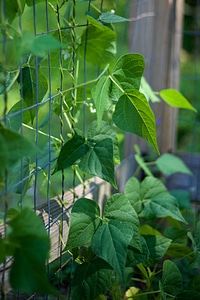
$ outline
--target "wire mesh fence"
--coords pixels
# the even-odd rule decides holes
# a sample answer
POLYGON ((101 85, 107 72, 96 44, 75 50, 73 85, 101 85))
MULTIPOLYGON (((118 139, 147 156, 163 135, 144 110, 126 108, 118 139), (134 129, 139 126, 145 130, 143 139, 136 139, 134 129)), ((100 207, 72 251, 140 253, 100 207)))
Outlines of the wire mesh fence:
MULTIPOLYGON (((6 236, 6 217, 12 215, 12 209, 17 211, 25 207, 33 208, 42 219, 46 229, 51 238, 51 250, 47 268, 49 277, 53 281, 60 293, 70 296, 70 274, 72 265, 65 266, 66 258, 63 249, 67 239, 70 210, 75 200, 86 195, 99 202, 102 207, 111 190, 110 185, 97 178, 89 177, 75 166, 54 174, 59 150, 77 127, 85 136, 90 125, 95 119, 95 110, 91 90, 102 72, 106 72, 107 64, 113 65, 115 58, 129 51, 143 53, 147 66, 145 75, 155 90, 170 86, 177 87, 179 78, 178 67, 180 45, 182 1, 172 1, 171 5, 158 0, 110 1, 103 0, 95 1, 53 1, 42 0, 12 1, 2 0, 0 9, 1 31, 0 45, 1 49, 0 74, 0 142, 1 146, 0 153, 1 164, 0 169, 0 237, 6 236), (129 18, 131 22, 108 24, 103 31, 100 26, 105 22, 98 17, 103 13, 112 10, 118 15, 129 18), (161 41, 161 36, 168 41, 161 41)), ((53 299, 53 296, 32 294, 11 291, 7 278, 10 260, 1 265, 1 298, 12 299, 53 299)), ((175 133, 176 113, 169 111, 163 106, 158 120, 168 119, 169 115, 172 122, 170 128, 165 121, 158 129, 159 144, 162 148, 164 134, 169 136, 163 150, 175 149, 175 133)), ((122 182, 121 187, 136 167, 131 157, 118 168, 118 182, 122 182)), ((134 143, 139 141, 128 136, 122 145, 123 158, 132 152, 134 143)), ((195 33, 195 49, 199 43, 198 24, 195 33)), ((198 91, 198 72, 195 67, 196 92, 198 91)), ((193 142, 198 137, 196 124, 193 142)), ((198 103, 198 94, 196 93, 194 105, 198 103)), ((196 61, 199 54, 196 49, 195 56, 196 61)), ((196 118, 195 124, 199 122, 196 118)), ((110 116, 108 111, 108 121, 110 116)))

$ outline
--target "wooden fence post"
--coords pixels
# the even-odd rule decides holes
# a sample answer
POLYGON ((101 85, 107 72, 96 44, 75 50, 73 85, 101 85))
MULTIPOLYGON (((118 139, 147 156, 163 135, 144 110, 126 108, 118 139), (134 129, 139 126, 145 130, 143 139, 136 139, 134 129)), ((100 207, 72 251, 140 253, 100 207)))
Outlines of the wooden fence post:
MULTIPOLYGON (((129 47, 131 52, 137 52, 142 54, 145 58, 146 64, 144 75, 154 91, 160 91, 161 89, 172 88, 178 89, 179 81, 179 62, 182 36, 181 35, 183 10, 183 0, 149 0, 148 2, 144 0, 131 2, 130 17, 136 20, 130 23, 129 38, 129 47)), ((176 122, 177 110, 162 102, 151 104, 156 117, 157 125, 157 135, 159 148, 161 153, 169 151, 174 152, 176 147, 176 122)), ((131 154, 129 153, 133 151, 133 144, 137 143, 142 148, 147 150, 147 145, 140 138, 127 134, 127 141, 125 144, 125 155, 131 154)))

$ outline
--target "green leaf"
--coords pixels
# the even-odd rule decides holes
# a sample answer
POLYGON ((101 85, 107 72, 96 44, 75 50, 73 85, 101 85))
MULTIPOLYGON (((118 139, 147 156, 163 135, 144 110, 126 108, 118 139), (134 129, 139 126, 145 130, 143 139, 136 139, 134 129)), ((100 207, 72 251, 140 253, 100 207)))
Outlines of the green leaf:
POLYGON ((135 266, 139 264, 139 263, 143 263, 149 259, 149 257, 150 253, 145 240, 142 235, 140 238, 141 250, 138 250, 135 246, 135 248, 128 246, 127 256, 127 260, 126 265, 129 266, 135 266))
POLYGON ((58 158, 56 167, 53 173, 53 174, 58 171, 64 169, 65 169, 73 165, 74 164, 84 156, 89 151, 89 147, 86 143, 84 138, 76 133, 76 130, 72 138, 65 143, 62 147, 58 158))
POLYGON ((56 50, 62 48, 63 45, 60 42, 60 41, 48 34, 44 34, 42 35, 34 38, 33 42, 31 45, 30 49, 31 53, 40 57, 44 57, 46 55, 47 51, 51 51, 56 50))
POLYGON ((104 293, 106 289, 110 286, 110 280, 113 271, 110 265, 106 262, 100 258, 96 257, 92 261, 83 263, 76 268, 74 276, 72 283, 72 298, 75 299, 89 300, 94 299, 102 293, 104 293))
POLYGON ((197 222, 195 233, 193 238, 193 236, 191 232, 188 232, 188 236, 190 239, 192 243, 194 254, 194 256, 190 265, 191 267, 195 268, 199 268, 200 266, 200 221, 197 222))
POLYGON ((160 95, 165 102, 174 107, 187 109, 192 110, 195 112, 197 112, 197 111, 188 101, 179 91, 172 89, 166 89, 161 91, 160 90, 160 95))
POLYGON ((111 104, 110 101, 110 93, 111 81, 109 77, 105 75, 103 76, 102 76, 92 90, 92 94, 94 101, 96 109, 97 117, 97 122, 99 128, 104 112, 110 107, 111 104))
POLYGON ((91 63, 95 65, 102 66, 102 67, 108 64, 112 64, 114 60, 116 53, 116 33, 104 25, 102 29, 93 25, 86 28, 81 37, 81 44, 79 48, 80 54, 83 58, 85 54, 85 44, 87 40, 87 45, 86 60, 91 63))
POLYGON ((144 158, 137 153, 136 152, 135 156, 134 156, 136 161, 140 167, 145 173, 147 176, 153 176, 153 175, 150 170, 148 166, 146 164, 144 158))
POLYGON ((6 250, 5 239, 2 239, 0 236, 0 264, 1 264, 5 261, 6 257, 6 250))
POLYGON ((7 243, 12 250, 14 259, 11 269, 10 274, 10 282, 13 289, 17 291, 34 292, 40 292, 45 293, 56 294, 50 284, 48 280, 46 269, 46 259, 48 258, 50 247, 50 240, 48 235, 43 225, 42 221, 33 211, 28 208, 24 208, 12 218, 9 225, 10 229, 9 233, 7 237, 7 243))
POLYGON ((90 125, 88 129, 87 135, 88 139, 93 141, 96 143, 106 138, 111 138, 113 142, 113 146, 114 158, 115 163, 120 163, 120 156, 119 152, 118 141, 116 132, 115 128, 106 122, 104 121, 101 122, 100 127, 97 126, 97 122, 95 119, 90 125))
POLYGON ((126 22, 130 20, 123 17, 119 16, 109 12, 105 12, 107 13, 103 13, 99 16, 99 20, 104 23, 112 23, 110 24, 115 23, 126 22))
POLYGON ((28 124, 31 120, 31 116, 30 111, 26 109, 27 107, 27 106, 25 102, 26 101, 20 100, 12 106, 8 113, 8 118, 7 117, 8 123, 7 125, 9 129, 10 129, 17 132, 21 127, 22 125, 22 123, 28 124), (9 117, 9 114, 10 115, 12 116, 9 117))
POLYGON ((101 225, 97 230, 94 235, 92 241, 91 246, 95 254, 103 259, 110 264, 117 273, 122 277, 123 272, 125 268, 126 262, 127 247, 132 237, 133 233, 132 225, 127 223, 121 222, 117 220, 112 220, 105 224, 101 225))
POLYGON ((193 290, 185 290, 181 292, 176 295, 175 300, 186 300, 190 299, 195 300, 199 300, 200 298, 200 293, 193 290))
POLYGON ((106 138, 102 140, 101 140, 95 144, 90 149, 81 160, 79 164, 79 166, 82 171, 92 175, 97 176, 107 181, 113 185, 116 188, 116 184, 114 171, 113 150, 113 142, 111 138, 106 138))
POLYGON ((151 144, 159 154, 156 138, 156 125, 154 115, 144 95, 139 92, 140 91, 134 90, 128 90, 125 94, 121 96, 116 105, 114 114, 113 115, 113 121, 119 128, 124 130, 135 134, 143 138, 151 144))
POLYGON ((149 258, 146 262, 147 265, 150 266, 154 266, 155 264, 156 263, 160 261, 165 254, 171 243, 171 239, 166 238, 162 236, 148 235, 144 235, 145 240, 150 253, 149 258))
POLYGON ((165 260, 163 266, 162 281, 163 291, 169 295, 175 295, 179 292, 183 290, 183 279, 181 274, 178 268, 175 263, 169 260, 165 260))
POLYGON ((14 166, 12 168, 12 172, 8 177, 8 186, 11 190, 12 186, 14 186, 12 190, 14 192, 23 196, 24 196, 26 192, 29 187, 29 182, 30 184, 31 176, 29 179, 30 169, 30 159, 27 157, 25 157, 14 166), (17 182, 17 186, 16 184, 17 182))
POLYGON ((112 72, 112 76, 114 80, 114 84, 116 82, 124 91, 128 90, 132 90, 135 89, 139 91, 140 85, 141 80, 145 65, 144 59, 142 55, 136 53, 132 53, 130 54, 126 54, 120 57, 117 61, 114 67, 112 72))
POLYGON ((139 216, 147 218, 164 217, 170 217, 174 219, 182 222, 187 223, 183 217, 179 209, 177 199, 168 192, 166 188, 160 180, 156 178, 149 176, 145 178, 141 184, 140 191, 141 199, 143 206, 143 208, 139 216))
POLYGON ((126 196, 137 213, 138 214, 142 209, 142 204, 140 194, 140 183, 138 179, 134 177, 131 177, 126 183, 125 187, 124 192, 126 196))
POLYGON ((142 92, 145 96, 148 102, 150 99, 153 103, 158 102, 160 102, 160 100, 157 96, 153 91, 148 83, 144 77, 145 76, 142 76, 141 81, 140 92, 142 92))
POLYGON ((25 137, 4 127, 0 124, 0 143, 1 141, 0 154, 1 161, 0 168, 0 174, 4 171, 5 167, 8 168, 12 168, 15 163, 20 159, 24 157, 27 157, 35 153, 36 153, 36 149, 34 145, 28 141, 25 137))
POLYGON ((18 15, 23 13, 26 1, 27 0, 23 0, 17 1, 19 0, 15 0, 9 1, 11 0, 6 0, 2 3, 4 3, 4 6, 1 2, 0 9, 0 20, 1 24, 4 18, 9 22, 7 23, 12 23, 12 22, 16 16, 17 17, 18 15))
POLYGON ((104 217, 107 221, 116 219, 122 222, 129 223, 133 226, 139 227, 139 222, 138 217, 135 211, 128 200, 125 195, 117 193, 116 193, 109 198, 106 204, 104 211, 104 217))
POLYGON ((164 175, 170 175, 179 172, 190 175, 192 175, 192 173, 182 160, 176 156, 168 153, 166 153, 157 158, 155 162, 158 167, 162 173, 166 174, 164 175))
POLYGON ((168 249, 166 254, 170 257, 175 258, 181 258, 183 254, 183 252, 185 256, 189 256, 190 253, 191 255, 191 248, 183 244, 175 243, 173 242, 168 249))
POLYGON ((182 222, 187 223, 181 214, 178 205, 176 198, 171 195, 163 184, 160 180, 151 176, 147 176, 140 185, 139 181, 133 177, 128 180, 125 187, 125 194, 133 206, 140 217, 151 218, 170 217, 174 219, 182 222))
MULTIPOLYGON (((36 72, 34 68, 33 67, 29 67, 25 66, 27 67, 22 68, 21 73, 18 78, 18 81, 21 85, 22 97, 27 107, 30 107, 37 104, 37 102, 38 102, 42 101, 48 89, 48 85, 46 79, 40 70, 38 72, 36 77, 36 72), (22 83, 21 81, 22 78, 22 83)), ((29 110, 31 117, 31 118, 32 123, 36 115, 36 108, 30 108, 29 110)))
POLYGON ((85 198, 81 198, 74 203, 71 213, 70 218, 70 227, 68 239, 66 247, 66 249, 70 249, 84 245, 91 241, 92 238, 100 223, 100 213, 99 206, 93 201, 85 198))
POLYGON ((16 80, 18 76, 19 71, 11 72, 7 72, 5 75, 5 71, 2 70, 2 66, 0 63, 0 94, 4 94, 6 90, 8 92, 9 92, 16 80))

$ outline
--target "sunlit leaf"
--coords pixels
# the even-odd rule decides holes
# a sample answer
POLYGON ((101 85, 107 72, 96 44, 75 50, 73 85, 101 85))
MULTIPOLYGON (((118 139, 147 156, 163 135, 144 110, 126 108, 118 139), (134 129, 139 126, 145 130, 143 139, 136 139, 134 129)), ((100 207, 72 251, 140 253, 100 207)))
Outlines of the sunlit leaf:
POLYGON ((160 91, 160 95, 165 102, 174 107, 181 108, 189 109, 190 110, 194 110, 192 111, 197 112, 196 110, 189 102, 179 91, 172 89, 168 89, 160 91))
POLYGON ((126 22, 130 20, 123 17, 119 16, 109 12, 105 12, 107 13, 103 13, 99 16, 99 20, 104 23, 115 23, 126 22))
POLYGON ((97 123, 99 127, 104 113, 110 106, 111 105, 110 100, 110 90, 111 82, 109 77, 104 75, 104 76, 101 77, 97 84, 92 90, 92 94, 94 101, 96 109, 97 115, 97 123))

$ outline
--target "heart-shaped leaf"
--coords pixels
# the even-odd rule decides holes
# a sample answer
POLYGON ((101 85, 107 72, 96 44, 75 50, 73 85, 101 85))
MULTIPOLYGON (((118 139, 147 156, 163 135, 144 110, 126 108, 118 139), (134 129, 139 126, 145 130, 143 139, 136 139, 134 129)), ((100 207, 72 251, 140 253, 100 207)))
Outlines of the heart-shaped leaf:
POLYGON ((143 138, 151 144, 159 154, 156 138, 156 125, 154 115, 144 95, 139 92, 140 91, 134 90, 128 90, 125 94, 121 96, 116 105, 114 114, 113 115, 113 120, 116 125, 120 128, 124 130, 138 135, 143 138))
POLYGON ((100 223, 100 210, 98 205, 93 201, 85 198, 81 198, 74 203, 71 213, 70 218, 70 228, 69 235, 66 247, 66 249, 72 249, 83 245, 86 244, 91 241, 93 235, 98 227, 100 223))

